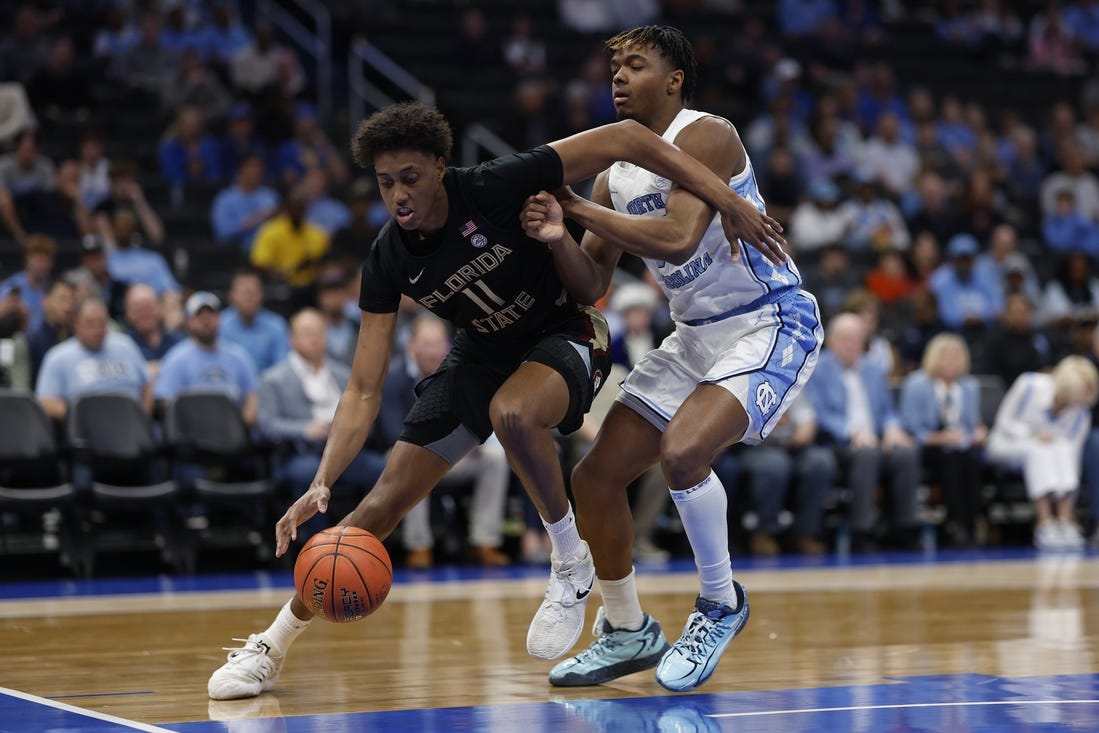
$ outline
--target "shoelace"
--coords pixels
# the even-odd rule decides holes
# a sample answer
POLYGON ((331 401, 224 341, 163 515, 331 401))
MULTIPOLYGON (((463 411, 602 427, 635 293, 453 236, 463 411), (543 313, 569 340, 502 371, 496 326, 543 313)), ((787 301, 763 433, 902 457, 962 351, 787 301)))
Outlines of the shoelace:
POLYGON ((222 650, 230 652, 229 657, 232 659, 236 659, 242 656, 249 655, 257 655, 268 654, 259 643, 254 643, 247 639, 233 638, 233 641, 241 642, 244 645, 240 647, 223 647, 222 650))
POLYGON ((727 629, 717 624, 715 619, 696 611, 689 618, 688 624, 684 634, 687 657, 693 661, 700 661, 703 656, 703 646, 711 635, 716 635, 718 640, 726 633, 727 629))

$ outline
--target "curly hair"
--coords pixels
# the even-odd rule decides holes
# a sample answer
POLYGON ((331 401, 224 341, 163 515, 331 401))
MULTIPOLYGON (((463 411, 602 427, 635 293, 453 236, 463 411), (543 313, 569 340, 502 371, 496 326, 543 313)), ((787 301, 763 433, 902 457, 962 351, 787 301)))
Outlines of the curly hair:
POLYGON ((450 125, 439 111, 417 102, 403 102, 388 106, 375 113, 359 124, 353 136, 351 145, 354 161, 364 168, 371 168, 378 153, 399 150, 416 150, 446 159, 450 156, 453 140, 450 125))
POLYGON ((673 69, 682 70, 684 75, 681 90, 681 97, 684 102, 692 99, 697 83, 697 62, 692 45, 678 28, 668 26, 649 25, 631 29, 620 33, 605 41, 604 47, 612 53, 631 47, 653 47, 669 62, 673 69))

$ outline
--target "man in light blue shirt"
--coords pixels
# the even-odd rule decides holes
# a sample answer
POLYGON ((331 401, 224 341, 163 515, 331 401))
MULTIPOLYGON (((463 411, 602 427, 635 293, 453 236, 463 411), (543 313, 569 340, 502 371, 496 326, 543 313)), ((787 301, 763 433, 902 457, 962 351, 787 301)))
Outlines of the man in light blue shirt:
POLYGON ((248 355, 237 345, 218 338, 218 329, 220 301, 211 292, 199 291, 190 296, 185 305, 186 325, 191 338, 175 346, 164 358, 153 392, 153 397, 158 401, 169 401, 182 392, 190 390, 222 390, 240 405, 243 419, 249 425, 256 423, 258 375, 248 355))
POLYGON ((253 153, 244 157, 238 166, 235 184, 220 191, 214 200, 211 212, 211 224, 215 237, 220 244, 236 244, 245 254, 250 253, 258 227, 276 212, 279 202, 278 194, 272 189, 262 185, 265 171, 263 158, 259 154, 253 153))
POLYGON ((24 248, 24 269, 8 278, 0 283, 0 299, 7 297, 13 291, 17 291, 28 312, 28 321, 25 329, 28 334, 40 327, 44 319, 44 299, 50 283, 50 274, 54 264, 56 252, 56 244, 51 238, 41 235, 32 235, 27 238, 24 248))
POLYGON ((167 293, 179 293, 181 288, 175 279, 164 257, 159 252, 151 251, 132 243, 131 239, 119 240, 119 246, 109 251, 107 255, 107 270, 112 280, 130 285, 143 284, 151 286, 159 297, 167 293))
POLYGON ((993 290, 988 283, 976 276, 974 272, 974 262, 981 249, 977 241, 972 235, 962 233, 952 237, 947 246, 949 262, 939 267, 931 276, 929 287, 935 294, 938 300, 941 320, 949 329, 979 331, 990 325, 1002 311, 1003 306, 1001 294, 993 290))
POLYGON ((141 401, 148 411, 151 405, 146 375, 146 362, 129 336, 110 330, 108 311, 102 300, 88 297, 78 305, 74 318, 74 336, 52 348, 46 354, 37 378, 36 395, 45 412, 54 420, 63 421, 72 399, 85 394, 98 393, 123 393, 141 401))
POLYGON ((262 372, 283 360, 289 352, 289 333, 285 320, 280 316, 263 308, 263 291, 261 279, 255 271, 243 270, 233 275, 228 296, 230 307, 221 314, 219 334, 221 338, 242 347, 249 355, 257 372, 262 372))

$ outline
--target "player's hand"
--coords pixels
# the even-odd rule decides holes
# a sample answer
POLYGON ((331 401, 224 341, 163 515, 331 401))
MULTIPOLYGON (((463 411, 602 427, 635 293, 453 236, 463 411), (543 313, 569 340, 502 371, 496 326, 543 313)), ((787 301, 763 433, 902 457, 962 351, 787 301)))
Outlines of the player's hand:
POLYGON ((721 211, 723 229, 731 247, 731 256, 735 262, 739 257, 738 239, 756 248, 773 264, 780 265, 788 259, 783 247, 787 244, 781 234, 783 230, 779 222, 762 212, 745 199, 731 191, 731 205, 721 211))
POLYGON ((528 198, 520 215, 520 221, 528 237, 550 244, 558 242, 564 237, 565 232, 563 211, 557 199, 551 194, 545 191, 541 191, 537 194, 528 198))
POLYGON ((276 525, 276 543, 275 556, 280 557, 288 550, 291 541, 297 540, 297 528, 318 513, 327 513, 331 492, 328 486, 320 483, 314 482, 306 493, 293 503, 276 525))

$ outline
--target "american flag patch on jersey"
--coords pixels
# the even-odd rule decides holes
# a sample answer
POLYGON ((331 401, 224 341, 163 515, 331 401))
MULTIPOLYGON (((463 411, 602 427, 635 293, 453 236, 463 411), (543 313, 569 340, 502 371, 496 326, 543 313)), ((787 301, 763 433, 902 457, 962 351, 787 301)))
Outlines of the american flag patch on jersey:
POLYGON ((465 223, 461 230, 461 235, 464 237, 468 237, 478 229, 474 221, 470 220, 465 223))

